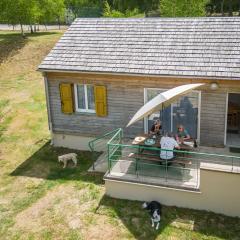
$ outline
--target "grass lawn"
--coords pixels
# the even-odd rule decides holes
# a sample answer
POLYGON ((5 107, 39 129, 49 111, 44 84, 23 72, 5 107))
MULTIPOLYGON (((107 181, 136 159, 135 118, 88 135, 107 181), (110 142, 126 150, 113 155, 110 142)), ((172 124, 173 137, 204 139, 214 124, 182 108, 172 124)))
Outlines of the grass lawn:
POLYGON ((101 175, 91 175, 86 172, 93 160, 89 152, 78 152, 79 164, 77 168, 69 167, 63 170, 57 161, 57 155, 71 150, 60 148, 53 148, 49 143, 49 138, 43 81, 40 73, 35 71, 38 65, 62 34, 62 32, 47 32, 30 35, 24 40, 19 34, 11 32, 0 32, 0 141, 0 239, 115 239, 169 239, 173 240, 178 239, 228 239, 235 240, 240 239, 240 219, 227 217, 207 212, 171 207, 164 207, 162 222, 159 231, 155 231, 151 228, 150 219, 147 212, 141 210, 141 203, 132 201, 114 199, 104 196, 104 187, 101 175))

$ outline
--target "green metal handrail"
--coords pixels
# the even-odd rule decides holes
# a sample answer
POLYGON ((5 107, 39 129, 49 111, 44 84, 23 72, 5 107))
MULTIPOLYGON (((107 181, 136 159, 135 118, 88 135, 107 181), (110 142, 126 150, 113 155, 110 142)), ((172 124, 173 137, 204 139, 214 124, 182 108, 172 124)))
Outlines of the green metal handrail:
POLYGON ((118 128, 117 130, 116 128, 116 131, 112 138, 109 140, 107 144, 111 144, 111 142, 119 133, 121 138, 122 141, 122 138, 123 134, 122 136, 123 131, 122 128, 118 128))
POLYGON ((146 150, 161 151, 159 150, 171 152, 182 153, 198 155, 214 156, 217 157, 234 158, 239 159, 240 161, 240 157, 233 155, 225 155, 209 153, 197 152, 188 151, 180 150, 175 150, 177 149, 171 150, 165 149, 153 147, 149 147, 136 145, 120 144, 116 144, 108 142, 109 145, 113 146, 117 146, 133 148, 146 150))
MULTIPOLYGON (((115 129, 107 133, 97 137, 94 139, 90 141, 89 140, 88 146, 90 150, 92 153, 93 154, 95 153, 96 149, 96 147, 95 147, 98 142, 106 138, 107 137, 111 136, 111 138, 108 142, 112 140, 113 139, 112 135, 115 136, 117 135, 115 134, 121 133, 122 136, 122 129, 120 128, 116 129, 115 129)), ((92 168, 93 166, 93 170, 95 170, 95 163, 94 161, 92 168)), ((107 151, 107 144, 104 145, 107 151)))
POLYGON ((118 131, 123 129, 119 128, 114 130, 113 130, 103 135, 101 135, 94 139, 90 141, 89 141, 88 145, 91 151, 94 151, 94 143, 101 139, 102 139, 117 132, 118 131))

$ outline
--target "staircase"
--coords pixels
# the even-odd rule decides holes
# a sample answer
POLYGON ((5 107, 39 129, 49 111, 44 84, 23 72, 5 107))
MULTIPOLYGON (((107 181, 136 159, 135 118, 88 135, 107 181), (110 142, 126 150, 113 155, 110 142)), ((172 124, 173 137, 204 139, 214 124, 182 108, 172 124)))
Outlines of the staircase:
POLYGON ((122 134, 122 130, 123 129, 119 128, 105 134, 98 137, 88 143, 88 145, 92 154, 92 158, 95 159, 96 159, 93 164, 88 171, 91 172, 99 172, 104 173, 107 171, 108 167, 108 148, 107 144, 113 139, 116 134, 122 134), (101 153, 100 156, 99 155, 98 157, 99 153, 101 153))

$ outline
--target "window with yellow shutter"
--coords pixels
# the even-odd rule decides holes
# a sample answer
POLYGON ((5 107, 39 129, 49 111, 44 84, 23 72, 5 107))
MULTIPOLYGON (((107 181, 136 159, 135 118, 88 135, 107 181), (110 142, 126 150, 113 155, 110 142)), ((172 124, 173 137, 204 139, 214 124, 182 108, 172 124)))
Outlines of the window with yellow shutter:
POLYGON ((97 116, 102 117, 107 116, 107 98, 106 87, 104 86, 96 86, 89 84, 75 84, 74 86, 75 104, 76 112, 96 113, 97 116))
POLYGON ((68 83, 61 83, 59 87, 60 89, 61 106, 62 112, 66 114, 70 114, 73 113, 73 102, 72 89, 72 85, 68 83))

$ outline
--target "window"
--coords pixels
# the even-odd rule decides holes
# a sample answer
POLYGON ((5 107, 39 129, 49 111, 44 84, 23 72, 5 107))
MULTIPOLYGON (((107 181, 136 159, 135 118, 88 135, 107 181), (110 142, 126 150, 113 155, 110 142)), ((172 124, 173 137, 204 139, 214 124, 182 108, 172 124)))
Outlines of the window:
POLYGON ((76 111, 79 112, 84 112, 95 113, 95 106, 94 91, 94 87, 93 85, 81 84, 75 84, 74 87, 75 95, 75 99, 76 111))
MULTIPOLYGON (((162 122, 164 132, 165 131, 176 133, 177 128, 178 124, 183 124, 193 138, 199 138, 199 122, 200 100, 200 91, 193 91, 186 95, 182 96, 172 104, 163 110, 155 113, 145 118, 145 132, 149 132, 154 120, 159 119, 159 117, 162 122)), ((166 89, 151 89, 149 88, 144 90, 144 102, 146 103, 160 93, 166 91, 166 89)))

